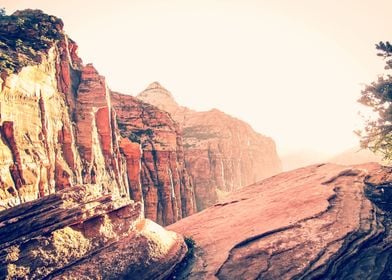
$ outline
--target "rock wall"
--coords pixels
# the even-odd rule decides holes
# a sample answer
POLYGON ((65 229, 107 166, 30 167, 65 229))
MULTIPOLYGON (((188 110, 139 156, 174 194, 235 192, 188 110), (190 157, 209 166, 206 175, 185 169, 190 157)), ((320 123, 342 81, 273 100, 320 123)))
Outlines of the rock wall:
MULTIPOLYGON (((78 183, 100 183, 110 188, 112 192, 127 194, 127 182, 123 179, 124 161, 119 152, 115 130, 115 119, 111 107, 107 88, 103 78, 98 75, 92 65, 82 66, 79 59, 73 53, 75 45, 69 41, 60 28, 58 38, 50 42, 46 49, 41 49, 40 64, 26 66, 15 72, 3 76, 0 98, 1 146, 1 158, 0 199, 1 207, 6 208, 50 194, 78 183)), ((27 22, 31 18, 44 17, 40 12, 31 12, 17 17, 27 22)), ((23 39, 23 32, 29 32, 28 25, 17 34, 23 39)), ((48 21, 58 22, 49 17, 48 21)), ((12 25, 12 17, 7 26, 12 25)))
MULTIPOLYGON (((15 16, 1 18, 0 23, 11 29, 14 23, 16 29, 22 17, 25 26, 13 35, 24 39, 36 23, 42 21, 48 24, 48 29, 58 27, 55 36, 47 38, 47 45, 37 50, 40 57, 27 59, 32 54, 26 53, 26 59, 18 63, 20 49, 9 40, 6 51, 10 62, 21 66, 12 70, 4 67, 1 72, 0 118, 2 141, 0 141, 0 206, 4 209, 44 196, 77 184, 101 184, 111 192, 123 195, 130 195, 133 200, 143 202, 146 210, 146 217, 165 225, 172 223, 195 212, 193 188, 185 168, 182 144, 177 128, 168 114, 133 98, 115 94, 111 96, 105 80, 91 64, 84 65, 77 55, 77 45, 63 33, 61 20, 36 11, 18 12, 15 16), (116 101, 112 105, 112 97, 116 101), (120 131, 117 122, 121 125, 120 131)), ((35 47, 37 38, 32 37, 28 43, 35 47)), ((9 32, 1 35, 7 38, 9 32)))
POLYGON ((174 222, 195 212, 195 205, 193 189, 185 166, 182 140, 179 134, 177 125, 171 118, 168 113, 162 111, 155 107, 140 101, 131 96, 112 92, 112 104, 117 113, 117 121, 122 135, 121 148, 126 157, 129 173, 131 173, 130 180, 131 197, 137 201, 144 201, 146 217, 166 225, 174 222))
POLYGON ((201 210, 215 203, 220 195, 248 185, 275 174, 281 171, 281 164, 276 151, 275 145, 273 140, 256 132, 247 124, 216 109, 205 112, 197 112, 178 105, 170 93, 156 82, 151 84, 148 88, 137 96, 140 99, 170 113, 175 120, 179 123, 182 129, 186 165, 194 185, 198 210, 201 210))
POLYGON ((81 180, 80 171, 77 167, 78 157, 72 133, 72 125, 64 95, 57 90, 56 81, 56 58, 58 49, 54 47, 50 49, 47 57, 43 56, 43 61, 40 65, 24 67, 18 74, 12 74, 4 80, 0 97, 1 130, 2 140, 0 145, 1 149, 1 187, 0 202, 3 209, 47 195, 81 180), (63 147, 61 140, 67 142, 63 147), (62 149, 67 149, 66 153, 62 153, 62 149), (73 165, 67 163, 73 161, 73 165))
MULTIPOLYGON (((77 45, 64 34, 61 20, 37 10, 19 11, 10 16, 0 16, 0 209, 0 279, 163 279, 181 261, 187 250, 182 236, 168 231, 151 221, 145 219, 143 203, 131 201, 130 188, 135 200, 143 201, 143 193, 139 192, 137 197, 133 184, 143 170, 133 167, 142 166, 140 145, 120 136, 117 124, 117 118, 105 80, 91 64, 84 66, 76 51, 77 45)), ((192 197, 188 202, 187 195, 192 193, 192 187, 185 182, 185 172, 174 151, 162 152, 162 156, 151 150, 154 159, 144 161, 155 166, 157 172, 164 173, 169 165, 174 175, 166 177, 156 175, 162 188, 174 187, 156 197, 156 203, 151 207, 153 200, 145 199, 146 209, 153 212, 153 206, 162 210, 153 218, 163 223, 171 223, 192 212, 192 197)), ((170 136, 178 137, 174 130, 170 136)))

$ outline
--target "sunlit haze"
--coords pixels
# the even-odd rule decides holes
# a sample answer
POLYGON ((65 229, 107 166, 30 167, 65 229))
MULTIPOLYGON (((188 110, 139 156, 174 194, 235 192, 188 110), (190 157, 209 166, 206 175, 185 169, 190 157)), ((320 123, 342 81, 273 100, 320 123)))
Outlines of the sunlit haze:
POLYGON ((171 91, 179 104, 198 110, 217 108, 251 124, 254 129, 273 138, 281 155, 307 150, 333 155, 358 144, 358 140, 352 131, 362 123, 357 113, 361 109, 357 102, 362 84, 372 82, 383 70, 383 63, 376 55, 374 44, 379 41, 391 39, 392 30, 392 0, 332 0, 238 1, 124 1, 55 1, 7 0, 0 3, 10 13, 17 9, 37 8, 62 18, 67 32, 79 45, 79 53, 85 63, 92 62, 101 74, 105 76, 110 87, 114 90, 135 95, 155 80, 171 91))

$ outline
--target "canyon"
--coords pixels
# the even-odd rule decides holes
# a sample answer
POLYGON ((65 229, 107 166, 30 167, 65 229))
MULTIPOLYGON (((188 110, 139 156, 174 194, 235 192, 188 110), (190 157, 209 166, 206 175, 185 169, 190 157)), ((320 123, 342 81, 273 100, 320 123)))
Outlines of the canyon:
POLYGON ((282 170, 281 162, 277 154, 274 141, 270 138, 256 132, 246 123, 216 109, 203 112, 195 111, 177 104, 170 92, 158 83, 154 82, 136 97, 159 108, 170 113, 174 120, 178 122, 182 130, 185 155, 185 162, 192 180, 195 192, 197 209, 202 210, 214 204, 220 197, 224 197, 227 193, 251 184, 278 173, 282 170))
MULTIPOLYGON (((219 111, 194 113, 194 121, 185 127, 174 112, 167 113, 156 107, 145 103, 131 96, 110 91, 105 80, 91 64, 84 65, 77 53, 78 45, 63 32, 62 20, 34 11, 23 11, 2 19, 2 53, 4 64, 2 75, 1 117, 3 141, 2 151, 0 206, 4 209, 29 201, 77 184, 103 184, 112 191, 130 195, 131 199, 144 203, 145 216, 165 226, 216 203, 219 193, 226 193, 276 173, 280 171, 280 162, 272 139, 259 135, 246 124, 219 111), (37 24, 45 26, 46 33, 42 33, 37 24)), ((164 89, 157 83, 153 83, 145 92, 164 89)))
POLYGON ((77 53, 78 45, 64 33, 62 20, 38 10, 24 10, 0 17, 0 279, 331 279, 392 279, 391 213, 392 209, 392 169, 375 163, 356 165, 319 164, 279 174, 281 166, 273 140, 254 131, 249 125, 216 109, 205 112, 197 112, 177 104, 169 92, 156 81, 136 97, 112 91, 92 64, 83 64, 77 53))

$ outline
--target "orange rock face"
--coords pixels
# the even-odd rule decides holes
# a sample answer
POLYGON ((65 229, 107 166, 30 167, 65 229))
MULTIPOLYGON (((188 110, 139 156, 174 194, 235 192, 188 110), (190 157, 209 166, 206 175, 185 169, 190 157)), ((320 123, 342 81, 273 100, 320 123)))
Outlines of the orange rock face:
POLYGON ((168 114, 151 105, 142 102, 133 97, 112 92, 112 104, 117 114, 117 121, 123 138, 121 142, 122 151, 125 155, 130 176, 129 181, 132 198, 138 201, 144 201, 146 217, 165 225, 170 224, 186 216, 193 214, 195 210, 195 204, 193 190, 185 166, 181 138, 178 131, 178 127, 168 114))
MULTIPOLYGON (((162 224, 167 225, 193 213, 196 209, 193 189, 185 167, 183 149, 177 126, 167 113, 130 97, 115 94, 111 96, 105 80, 91 64, 84 66, 77 54, 77 45, 61 32, 59 39, 54 40, 50 46, 42 51, 42 63, 22 68, 19 72, 8 75, 2 83, 3 87, 0 97, 0 129, 2 137, 0 143, 0 207, 4 209, 51 194, 78 184, 99 184, 105 186, 109 192, 130 197, 136 201, 143 202, 147 217, 162 224)), ((28 12, 26 22, 31 19, 28 12)))
MULTIPOLYGON (((10 75, 4 82, 4 87, 1 93, 1 120, 3 165, 1 174, 2 190, 0 197, 4 202, 2 207, 7 208, 13 205, 17 201, 22 202, 32 200, 60 190, 78 183, 95 183, 99 182, 111 188, 113 192, 128 193, 127 181, 124 177, 125 171, 125 160, 119 152, 115 120, 111 111, 110 99, 105 82, 91 65, 79 69, 73 68, 71 59, 68 55, 68 50, 54 46, 43 59, 43 64, 25 67, 17 74, 10 75), (61 58, 68 57, 68 66, 58 67, 57 55, 61 58), (79 79, 75 82, 71 72, 79 73, 79 79), (77 98, 68 98, 75 94, 77 98), (71 88, 77 84, 78 88, 71 88), (63 83, 57 84, 58 80, 63 83)), ((65 37, 58 44, 67 46, 67 38, 65 37)))
POLYGON ((178 105, 174 100, 170 93, 159 84, 155 82, 149 86, 146 90, 138 95, 140 99, 170 113, 181 126, 185 151, 185 160, 188 171, 192 178, 195 191, 198 210, 202 210, 216 202, 220 194, 226 193, 253 183, 277 173, 281 171, 281 164, 276 152, 274 141, 254 131, 249 125, 222 112, 215 109, 205 112, 197 112, 178 105))
POLYGON ((111 107, 109 91, 106 85, 104 77, 100 76, 93 66, 90 64, 82 68, 79 87, 77 91, 76 110, 76 115, 75 119, 76 125, 76 144, 80 154, 82 163, 82 175, 83 183, 94 183, 101 182, 109 185, 116 185, 123 192, 127 192, 128 184, 122 175, 126 168, 124 164, 125 162, 120 153, 118 145, 118 136, 116 133, 116 121, 111 107))
MULTIPOLYGON (((91 64, 83 66, 76 52, 77 45, 63 33, 61 20, 37 10, 28 10, 0 17, 0 33, 2 40, 2 58, 6 57, 9 61, 0 61, 0 266, 0 279, 160 279, 166 277, 186 254, 187 248, 181 235, 167 231, 145 217, 143 204, 132 200, 143 201, 144 190, 141 186, 141 179, 148 177, 143 172, 152 172, 148 176, 156 181, 151 184, 144 200, 149 216, 162 223, 171 223, 192 212, 193 198, 193 191, 187 180, 180 154, 176 153, 178 136, 175 130, 168 129, 157 138, 151 137, 150 141, 161 140, 163 147, 151 148, 144 155, 140 145, 120 136, 116 116, 105 80, 91 64), (21 50, 14 43, 15 39, 26 43, 21 50)), ((148 116, 134 118, 136 128, 140 122, 149 123, 148 116)), ((152 122, 154 127, 167 126, 167 123, 160 123, 159 115, 152 122)))

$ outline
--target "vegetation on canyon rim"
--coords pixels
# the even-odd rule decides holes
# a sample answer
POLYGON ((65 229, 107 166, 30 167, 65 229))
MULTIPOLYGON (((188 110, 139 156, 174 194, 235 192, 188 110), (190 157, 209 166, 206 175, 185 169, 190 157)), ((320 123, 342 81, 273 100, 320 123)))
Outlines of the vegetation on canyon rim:
POLYGON ((32 10, 18 11, 11 15, 7 15, 4 9, 0 9, 0 72, 5 72, 9 74, 18 72, 23 67, 40 63, 42 57, 53 44, 57 40, 61 38, 63 23, 61 19, 46 14, 41 11, 30 11, 32 10))
POLYGON ((392 161, 392 78, 391 74, 392 66, 392 46, 388 41, 376 43, 376 49, 379 51, 377 55, 383 58, 386 63, 385 67, 386 73, 383 75, 378 77, 378 79, 364 88, 358 101, 364 105, 371 108, 376 115, 376 118, 366 120, 365 128, 361 131, 357 131, 357 133, 361 138, 361 147, 370 149, 371 151, 381 153, 386 161, 392 161))

